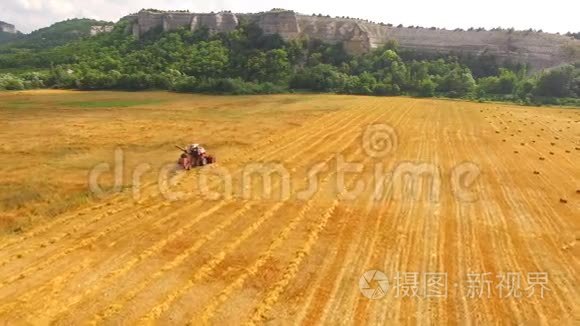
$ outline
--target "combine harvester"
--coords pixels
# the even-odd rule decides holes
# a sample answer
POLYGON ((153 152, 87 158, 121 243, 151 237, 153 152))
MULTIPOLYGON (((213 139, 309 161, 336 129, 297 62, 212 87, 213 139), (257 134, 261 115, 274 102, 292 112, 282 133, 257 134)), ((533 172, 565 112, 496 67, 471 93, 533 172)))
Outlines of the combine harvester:
POLYGON ((195 167, 201 167, 207 165, 216 163, 215 157, 207 154, 205 148, 198 144, 193 144, 185 149, 179 146, 175 146, 183 152, 181 156, 178 161, 178 163, 182 168, 186 170, 190 170, 195 167))

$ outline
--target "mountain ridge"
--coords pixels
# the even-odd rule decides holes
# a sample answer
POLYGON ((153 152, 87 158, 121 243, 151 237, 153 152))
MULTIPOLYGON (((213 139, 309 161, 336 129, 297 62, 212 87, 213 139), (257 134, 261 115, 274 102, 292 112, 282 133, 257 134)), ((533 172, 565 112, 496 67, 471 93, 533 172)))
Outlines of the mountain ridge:
POLYGON ((65 44, 83 37, 92 36, 93 26, 103 26, 113 24, 110 22, 84 18, 74 18, 52 24, 52 25, 34 31, 28 34, 24 34, 18 33, 16 37, 0 42, 0 50, 11 48, 44 49, 65 44))

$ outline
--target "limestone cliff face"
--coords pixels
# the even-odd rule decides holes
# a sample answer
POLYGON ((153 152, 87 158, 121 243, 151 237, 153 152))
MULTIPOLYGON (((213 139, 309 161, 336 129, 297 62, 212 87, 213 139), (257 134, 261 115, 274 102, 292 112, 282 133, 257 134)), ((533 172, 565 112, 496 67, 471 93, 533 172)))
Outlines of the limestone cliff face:
POLYGON ((417 49, 434 52, 458 52, 476 54, 491 54, 501 58, 519 62, 529 63, 535 69, 547 68, 580 60, 580 41, 564 36, 554 34, 519 31, 465 31, 435 30, 419 28, 403 28, 389 27, 366 23, 360 23, 361 27, 370 35, 371 47, 377 47, 389 40, 397 40, 401 48, 417 49))
POLYGON ((219 13, 215 14, 195 14, 192 19, 192 22, 190 26, 191 30, 195 30, 201 27, 205 27, 209 29, 210 33, 223 32, 228 32, 232 31, 237 27, 239 23, 236 15, 229 13, 219 13))
POLYGON ((344 42, 345 49, 352 54, 359 54, 366 53, 377 45, 371 41, 372 35, 367 32, 356 20, 339 19, 335 19, 327 17, 317 17, 300 15, 298 20, 300 29, 304 34, 311 38, 318 39, 331 43, 337 43, 344 42))
POLYGON ((278 34, 285 39, 294 39, 299 37, 301 33, 300 27, 298 23, 298 16, 293 11, 273 11, 257 15, 257 20, 260 27, 261 27, 265 34, 269 35, 274 34, 278 34))
POLYGON ((433 52, 458 52, 476 54, 490 54, 517 62, 528 63, 535 69, 547 68, 566 63, 580 61, 580 41, 564 36, 554 34, 531 32, 483 31, 463 31, 435 30, 420 28, 398 28, 369 23, 361 20, 300 15, 292 11, 280 10, 254 14, 235 14, 227 12, 203 14, 182 12, 143 11, 124 18, 131 21, 133 33, 137 38, 154 28, 162 27, 165 32, 185 28, 192 30, 205 27, 212 32, 226 32, 234 30, 242 18, 258 24, 267 35, 278 34, 286 40, 307 37, 330 43, 344 43, 345 49, 352 54, 365 53, 392 40, 396 40, 402 48, 433 52))
POLYGON ((134 36, 138 38, 153 29, 161 27, 165 32, 177 30, 183 28, 191 30, 195 30, 202 27, 208 28, 212 32, 228 32, 234 30, 238 25, 238 20, 236 15, 231 13, 215 13, 197 14, 185 12, 165 12, 149 11, 143 10, 136 14, 125 17, 122 19, 130 21, 132 25, 131 29, 134 36))

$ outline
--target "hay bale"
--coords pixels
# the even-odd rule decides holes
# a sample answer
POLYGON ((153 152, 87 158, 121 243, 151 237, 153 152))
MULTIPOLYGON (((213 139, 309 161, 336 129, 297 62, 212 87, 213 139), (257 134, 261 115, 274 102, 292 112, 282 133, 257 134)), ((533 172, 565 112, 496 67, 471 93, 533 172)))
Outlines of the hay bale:
POLYGON ((566 204, 569 202, 565 199, 561 198, 560 201, 560 203, 566 204))

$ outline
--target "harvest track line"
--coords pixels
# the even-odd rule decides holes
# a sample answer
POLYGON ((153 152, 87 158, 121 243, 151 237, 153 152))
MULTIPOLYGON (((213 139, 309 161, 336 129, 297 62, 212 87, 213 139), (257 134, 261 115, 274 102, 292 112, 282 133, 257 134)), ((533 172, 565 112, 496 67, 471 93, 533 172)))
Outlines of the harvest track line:
MULTIPOLYGON (((343 280, 347 270, 352 268, 353 264, 345 264, 338 269, 337 274, 334 278, 335 282, 333 283, 328 295, 329 298, 336 297, 341 300, 327 301, 322 302, 323 307, 319 314, 321 314, 319 322, 323 323, 334 322, 339 319, 338 317, 333 321, 327 321, 328 316, 331 311, 339 311, 339 305, 350 307, 354 307, 354 305, 350 305, 342 302, 346 300, 345 295, 338 295, 342 285, 341 280, 343 280)), ((367 239, 361 235, 358 242, 350 247, 348 251, 346 252, 345 257, 348 261, 356 261, 362 251, 360 248, 363 244, 362 241, 367 239)), ((413 109, 413 105, 404 111, 391 124, 395 126, 403 126, 404 119, 408 117, 409 112, 413 109)), ((399 141, 401 145, 401 149, 409 149, 404 144, 402 137, 399 141)), ((384 201, 392 194, 385 194, 384 201)), ((360 295, 360 294, 356 288, 355 294, 360 295)), ((365 271, 360 271, 361 275, 365 271)))
MULTIPOLYGON (((88 225, 93 224, 107 217, 113 216, 125 210, 126 209, 119 209, 112 212, 107 212, 98 216, 90 221, 88 225)), ((261 159, 279 152, 284 148, 298 145, 293 141, 292 143, 288 144, 282 148, 277 150, 272 153, 268 153, 264 155, 259 159, 261 159)), ((167 206, 166 203, 158 203, 149 206, 148 209, 155 209, 167 206)), ((15 256, 11 256, 11 257, 5 260, 0 263, 0 267, 12 261, 20 258, 15 256)), ((61 232, 61 235, 58 237, 52 237, 52 239, 57 241, 61 240, 69 235, 68 232, 61 232)), ((24 255, 34 251, 36 249, 32 248, 22 253, 20 253, 20 257, 24 255)), ((348 120, 352 122, 350 115, 342 119, 340 119, 337 123, 348 120)), ((203 203, 203 200, 200 199, 193 204, 199 204, 203 203)), ((319 129, 314 133, 317 134, 323 131, 319 129)), ((1 287, 3 283, 0 283, 0 287, 1 287)), ((354 111, 353 115, 357 113, 354 111)), ((317 142, 322 140, 320 138, 317 142)), ((108 206, 107 204, 103 206, 108 206)), ((87 226, 86 224, 82 226, 87 226)), ((315 144, 311 144, 312 146, 315 144)))
MULTIPOLYGON (((102 319, 108 318, 117 311, 125 304, 129 301, 152 282, 152 280, 148 280, 146 284, 141 284, 133 289, 130 293, 125 295, 121 303, 112 304, 111 306, 116 308, 109 308, 108 312, 99 317, 99 321, 102 317, 102 319)), ((193 246, 197 249, 192 251, 186 250, 187 255, 184 255, 182 259, 179 259, 177 264, 174 260, 168 264, 172 267, 164 267, 161 272, 155 274, 149 279, 156 279, 162 276, 164 272, 175 267, 184 262, 186 257, 188 257, 200 248, 201 246, 193 246)), ((266 212, 265 216, 269 217, 273 215, 273 212, 277 211, 281 206, 275 206, 275 210, 266 212)), ((333 133, 338 133, 347 126, 343 126, 333 133)), ((323 139, 323 138, 312 144, 313 146, 323 139)), ((312 158, 316 157, 316 153, 312 153, 312 158)), ((255 230, 251 229, 254 230, 248 234, 248 238, 255 230)), ((263 222, 267 219, 265 219, 260 222, 263 222)), ((261 223, 256 225, 258 226, 262 224, 261 223)), ((295 156, 299 155, 297 153, 295 156)))
MULTIPOLYGON (((332 214, 340 202, 341 194, 325 213, 319 223, 314 225, 313 229, 308 236, 308 238, 302 249, 298 251, 294 259, 288 265, 282 279, 278 281, 275 285, 265 296, 259 305, 255 308, 253 313, 249 320, 248 324, 254 325, 261 322, 266 318, 266 314, 271 310, 273 306, 279 299, 281 294, 298 272, 299 267, 303 261, 305 257, 307 257, 317 241, 321 232, 324 230, 332 214)), ((366 211, 368 212, 374 203, 374 192, 371 192, 371 196, 367 204, 366 211)), ((350 181, 350 183, 347 188, 351 186, 356 181, 357 176, 350 181)), ((376 222, 375 235, 378 228, 379 223, 376 222)), ((367 155, 364 162, 368 162, 370 159, 367 155)), ((394 125, 400 125, 398 122, 394 125)), ((373 242, 377 239, 375 236, 373 242)), ((380 218, 377 220, 380 222, 380 218)))
MULTIPOLYGON (((313 229, 308 235, 306 242, 298 252, 292 261, 287 266, 283 276, 266 295, 261 302, 255 309, 247 324, 254 325, 261 323, 266 318, 266 314, 271 310, 273 305, 278 301, 281 294, 298 272, 304 258, 308 256, 318 240, 321 232, 325 229, 331 216, 333 215, 338 206, 341 202, 343 195, 339 194, 332 204, 322 216, 318 223, 313 223, 311 228, 313 229)), ((348 188, 354 184, 358 176, 356 176, 345 186, 348 188)), ((366 161, 370 160, 369 159, 368 155, 365 160, 366 161)))
MULTIPOLYGON (((359 233, 355 244, 341 241, 341 247, 335 253, 341 252, 341 255, 336 255, 331 264, 325 265, 327 267, 322 271, 318 271, 319 277, 317 282, 308 288, 313 290, 307 296, 303 310, 298 313, 298 317, 299 323, 303 323, 314 324, 322 322, 326 322, 327 315, 329 311, 329 307, 325 307, 330 301, 326 299, 335 297, 342 280, 349 264, 341 264, 340 261, 351 261, 353 255, 357 255, 361 253, 360 247, 364 237, 364 226, 359 231, 354 233, 359 233), (319 283, 322 279, 334 281, 331 288, 327 286, 319 286, 319 283), (320 298, 322 295, 325 299, 316 300, 316 302, 313 301, 315 296, 320 298), (337 274, 332 277, 332 270, 337 274)), ((367 212, 358 220, 357 225, 361 224, 360 220, 366 220, 370 217, 368 212, 372 205, 377 203, 374 198, 374 190, 367 204, 367 212)), ((381 216, 386 208, 384 205, 390 195, 386 194, 378 204, 382 205, 378 214, 377 222, 381 221, 381 216)), ((402 113, 403 114, 390 124, 396 126, 401 126, 403 121, 403 117, 409 114, 412 107, 402 113)), ((353 233, 354 227, 348 230, 353 233)), ((381 162, 385 163, 385 158, 381 162)), ((393 152, 389 157, 393 155, 393 152)))
MULTIPOLYGON (((225 254, 220 254, 215 261, 211 261, 204 266, 192 278, 188 284, 168 296, 164 302, 151 309, 149 313, 142 318, 142 322, 146 322, 154 320, 158 318, 164 312, 168 309, 173 301, 184 294, 198 282, 202 279, 204 279, 209 272, 220 262, 225 258, 225 254)), ((240 243, 233 243, 236 245, 232 248, 228 245, 229 250, 225 250, 221 253, 225 252, 230 251, 237 247, 240 243)), ((358 137, 354 137, 345 147, 346 148, 355 141, 356 141, 358 137)), ((334 157, 333 155, 327 159, 329 160, 334 157)), ((308 204, 304 207, 309 208, 308 204)), ((252 233, 255 231, 252 227, 252 233)), ((347 134, 345 133, 341 138, 347 134)), ((277 206, 276 210, 280 208, 277 206)), ((311 201, 307 202, 311 204, 311 201)))
MULTIPOLYGON (((70 220, 94 211, 97 209, 109 207, 116 201, 124 202, 124 198, 119 198, 123 194, 119 194, 109 200, 108 202, 82 209, 74 213, 65 215, 59 218, 56 218, 49 222, 43 224, 31 230, 22 236, 5 242, 0 245, 0 252, 9 246, 19 243, 21 243, 30 238, 35 237, 60 224, 65 223, 70 220)), ((311 128, 311 125, 316 125, 320 122, 327 119, 328 114, 334 116, 332 117, 341 116, 345 111, 356 110, 356 109, 351 108, 333 112, 323 115, 317 119, 304 125, 299 128, 293 129, 283 134, 278 134, 257 145, 254 146, 250 149, 234 155, 234 157, 225 159, 224 164, 239 157, 247 157, 247 154, 261 148, 265 145, 278 144, 273 139, 285 139, 289 134, 300 133, 303 129, 307 129, 311 128)), ((108 216, 129 208, 133 204, 129 203, 122 209, 117 209, 114 213, 108 212, 104 213, 104 216, 108 216)), ((293 142, 282 146, 284 148, 293 145, 293 142)), ((157 183, 152 183, 144 187, 146 188, 157 183)), ((340 119, 341 122, 349 118, 340 119)), ((320 132, 320 130, 315 131, 320 132)), ((299 139, 294 140, 298 141, 299 139)))
MULTIPOLYGON (((203 203, 203 200, 198 200, 198 201, 186 207, 180 209, 168 215, 154 223, 154 225, 160 225, 171 219, 175 216, 193 206, 199 204, 203 203)), ((337 133, 341 131, 353 122, 351 118, 352 114, 357 114, 356 110, 354 113, 349 115, 343 119, 339 119, 336 124, 340 123, 342 121, 347 120, 350 122, 342 126, 341 126, 339 130, 335 131, 337 133)), ((50 283, 45 286, 34 291, 29 295, 33 295, 32 296, 46 288, 50 285, 50 283)), ((328 134, 326 137, 318 139, 317 141, 312 143, 309 147, 312 147, 326 138, 331 137, 328 134)), ((146 251, 146 253, 154 254, 154 253, 159 250, 164 246, 156 246, 155 251, 152 252, 146 251)), ((58 258, 49 259, 50 263, 61 257, 65 255, 61 253, 57 256, 58 258)), ((189 225, 193 225, 197 223, 201 218, 193 219, 194 223, 190 223, 189 225)), ((129 263, 131 266, 135 264, 140 261, 131 260, 129 263)), ((89 243, 85 241, 80 245, 75 248, 79 248, 89 243)), ((148 255, 139 255, 143 259, 148 257, 148 255)), ((262 157, 264 157, 274 154, 272 153, 268 153, 262 157)), ((322 130, 317 130, 314 134, 318 134, 322 130)), ((209 216, 209 214, 202 214, 202 217, 209 216)), ((299 153, 298 151, 294 151, 296 157, 299 153)), ((164 245, 168 243, 168 241, 163 241, 164 245)), ((117 276, 117 273, 113 272, 113 276, 117 276)), ((93 238, 94 241, 98 240, 98 238, 93 238)), ((279 149, 275 151, 278 152, 283 149, 279 149)), ((210 209, 213 214, 215 210, 210 209)), ((182 229, 177 232, 184 232, 182 229)), ((223 207, 223 205, 217 204, 221 206, 219 208, 223 207)), ((291 144, 296 145, 296 142, 291 144)), ((287 147, 292 147, 290 146, 284 146, 287 147)), ((131 268, 127 269, 127 271, 131 268)))
MULTIPOLYGON (((578 131, 570 115, 539 109, 494 108, 487 104, 422 99, 349 97, 347 102, 332 102, 344 110, 305 112, 298 104, 299 121, 315 118, 291 130, 251 131, 251 137, 261 139, 253 144, 225 150, 221 166, 230 172, 235 194, 208 201, 195 183, 202 172, 208 172, 207 184, 211 190, 222 189, 222 181, 210 168, 175 174, 170 190, 188 195, 189 200, 170 204, 149 184, 145 185, 137 203, 126 193, 60 215, 21 234, 6 237, 0 245, 0 319, 9 324, 163 324, 167 323, 214 324, 323 324, 450 323, 539 322, 545 324, 570 324, 579 311, 574 304, 580 292, 574 285, 580 281, 576 274, 580 261, 576 254, 580 224, 574 217, 580 201, 575 193, 580 175, 575 167, 576 150, 561 156, 578 131), (359 292, 358 281, 363 272, 373 269, 384 271, 390 279, 398 272, 447 272, 450 295, 443 299, 395 298, 394 282, 384 298, 370 301, 359 292), (428 180, 393 180, 373 203, 373 172, 381 162, 386 173, 404 162, 438 165, 443 179, 438 203, 425 198, 428 180), (245 162, 281 164, 290 173, 291 193, 280 200, 255 199, 264 193, 259 176, 248 181, 257 187, 238 188, 245 162), (549 272, 547 298, 498 299, 496 275, 507 272, 522 272, 522 287, 526 286, 525 272, 549 272), (395 126, 400 145, 384 158, 359 157, 362 149, 358 142, 365 127, 375 122, 395 126), (468 191, 478 194, 478 202, 459 202, 448 177, 457 163, 474 162, 482 173, 468 191), (367 185, 354 203, 334 191, 336 154, 363 167, 362 172, 346 173, 345 188, 352 188, 357 179, 367 185), (467 298, 466 274, 490 272, 493 281, 491 298, 476 299, 467 298), (318 190, 304 200, 298 195, 317 179, 318 190), (312 175, 308 167, 326 163, 327 168, 312 175), (237 190, 251 189, 251 198, 239 198, 237 190), (549 150, 557 153, 540 162, 538 155, 549 150), (547 127, 537 122, 559 120, 547 127), (567 202, 558 202, 558 196, 566 196, 567 202), (409 197, 409 188, 418 192, 409 197)), ((272 175, 272 187, 276 196, 287 176, 272 175)), ((241 134, 251 127, 236 124, 227 134, 241 134)), ((290 128, 293 123, 276 122, 277 127, 290 128)))
MULTIPOLYGON (((502 187, 502 195, 501 199, 506 202, 503 206, 512 208, 517 214, 510 214, 520 221, 516 224, 510 219, 501 218, 505 229, 515 229, 520 225, 524 225, 538 221, 538 229, 549 231, 556 234, 561 232, 562 228, 551 228, 552 223, 546 221, 545 217, 541 215, 537 216, 535 220, 523 219, 527 216, 534 216, 527 210, 536 206, 526 201, 525 194, 519 196, 520 192, 514 193, 513 190, 508 191, 502 187), (515 200, 515 196, 520 197, 515 200), (523 201, 526 205, 522 205, 523 201)), ((508 231, 509 240, 508 244, 511 252, 516 252, 520 250, 532 251, 525 242, 521 241, 519 237, 511 236, 508 231)), ((521 260, 516 260, 514 255, 510 255, 507 251, 505 257, 511 258, 509 262, 511 270, 539 270, 538 265, 534 264, 531 268, 523 268, 521 260)), ((498 173, 499 183, 515 184, 516 182, 509 173, 498 173)), ((551 296, 556 299, 561 307, 565 307, 565 302, 571 302, 568 300, 573 300, 571 297, 561 298, 561 294, 555 293, 551 296)), ((497 171, 508 171, 508 166, 503 161, 499 163, 492 163, 499 160, 496 156, 495 160, 488 158, 489 164, 504 165, 497 171)), ((563 260, 562 267, 568 269, 571 262, 563 260)), ((543 184, 555 187, 548 178, 543 184)), ((558 257, 560 256, 560 250, 550 250, 558 257)), ((521 162, 529 166, 533 161, 521 162)), ((533 182, 533 175, 526 177, 533 182)), ((553 243, 554 247, 559 248, 558 244, 553 243)), ((533 257, 533 255, 527 255, 526 257, 533 257)), ((528 315, 524 311, 522 315, 528 315)), ((555 189, 557 192, 562 190, 555 189)), ((536 309, 535 305, 531 308, 536 309)), ((507 215, 503 213, 501 216, 507 215)), ((576 261, 572 260, 572 263, 576 261)))
MULTIPOLYGON (((296 218, 291 221, 287 228, 282 231, 271 244, 267 251, 262 254, 254 263, 251 267, 247 268, 247 272, 241 275, 233 282, 229 285, 210 303, 203 309, 203 312, 200 318, 201 322, 205 324, 209 322, 220 305, 229 298, 234 291, 242 287, 247 278, 256 274, 261 267, 268 261, 274 251, 279 248, 289 235, 304 218, 306 213, 310 210, 311 204, 315 198, 312 198, 303 208, 298 214, 296 218)), ((334 174, 334 172, 325 178, 322 182, 324 185, 334 174)), ((378 120, 381 117, 373 119, 373 122, 378 120)), ((193 320, 192 323, 198 322, 197 320, 193 320)), ((360 149, 356 151, 360 154, 360 149)))

